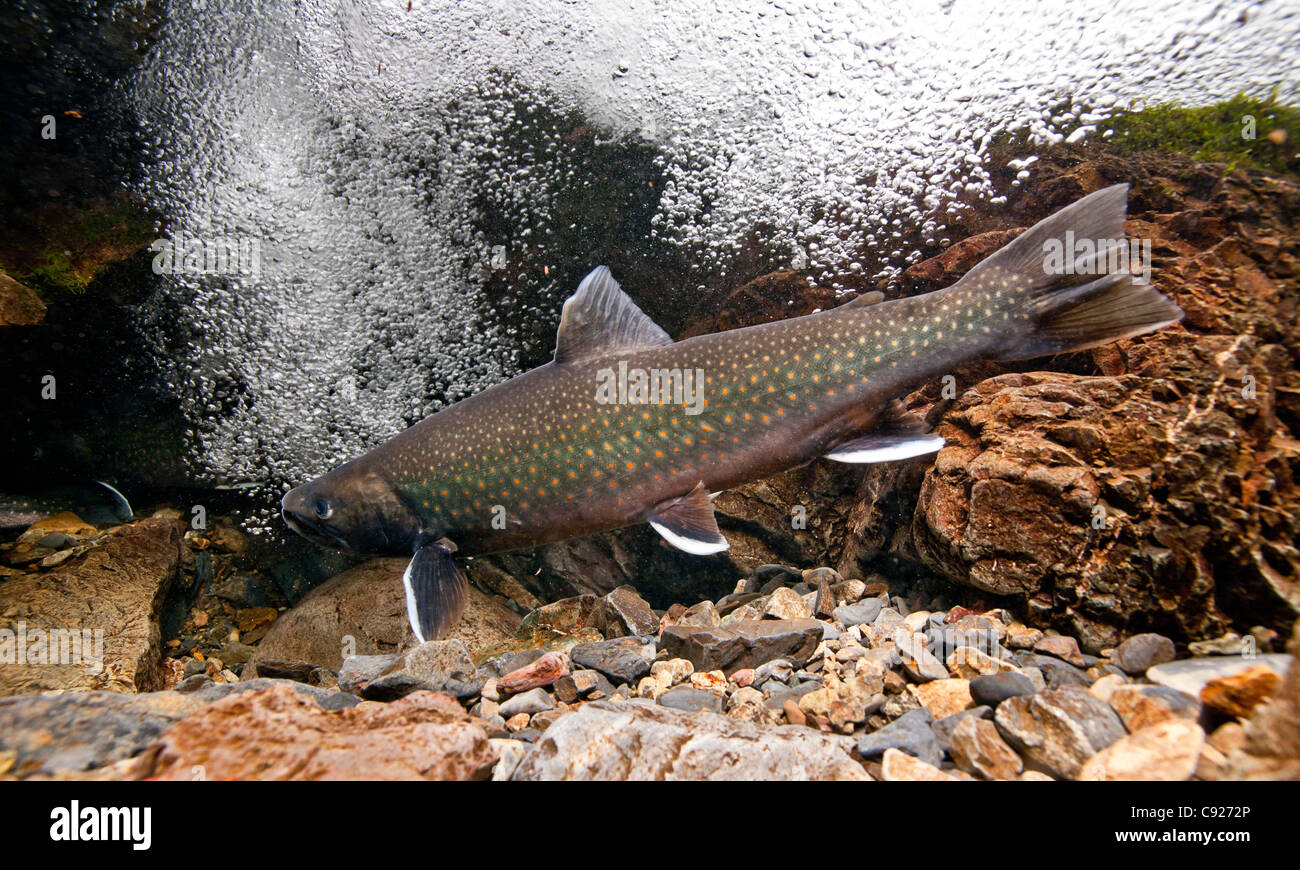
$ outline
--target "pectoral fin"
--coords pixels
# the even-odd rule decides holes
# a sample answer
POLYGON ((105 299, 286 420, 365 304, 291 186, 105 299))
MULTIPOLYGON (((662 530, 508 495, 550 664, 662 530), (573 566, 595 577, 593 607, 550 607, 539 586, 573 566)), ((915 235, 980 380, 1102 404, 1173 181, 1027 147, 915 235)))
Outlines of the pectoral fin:
POLYGON ((443 637, 456 626, 465 608, 467 595, 467 583, 464 573, 454 559, 455 545, 446 539, 424 544, 417 549, 403 576, 409 623, 419 642, 443 637))
POLYGON ((650 525, 669 543, 686 552, 697 555, 709 555, 728 549, 729 545, 719 530, 708 490, 701 481, 690 493, 677 499, 662 503, 654 509, 649 518, 650 525))
POLYGON ((902 460, 937 451, 945 445, 944 439, 939 435, 889 431, 869 434, 840 444, 826 454, 826 458, 845 463, 873 463, 902 460))

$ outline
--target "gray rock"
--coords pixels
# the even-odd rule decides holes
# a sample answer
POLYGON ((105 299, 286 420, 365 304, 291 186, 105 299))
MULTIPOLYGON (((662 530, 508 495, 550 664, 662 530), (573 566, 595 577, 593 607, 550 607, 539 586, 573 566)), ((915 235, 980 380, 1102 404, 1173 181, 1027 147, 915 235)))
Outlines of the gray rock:
POLYGON ((716 713, 721 713, 723 708, 722 698, 713 692, 699 689, 686 685, 680 685, 670 689, 662 694, 658 700, 659 705, 688 712, 705 711, 716 713))
POLYGON ((1024 758, 1027 766, 1060 778, 1074 778, 1088 759, 1126 734, 1120 719, 1110 705, 1077 686, 1060 689, 1051 689, 1034 694, 1010 698, 998 706, 993 719, 1003 738, 1024 758))
POLYGON ((373 680, 400 667, 403 657, 399 654, 387 655, 356 655, 348 657, 343 663, 338 675, 339 686, 343 691, 358 694, 363 686, 373 680))
POLYGON ((995 708, 1008 698, 1032 694, 1037 690, 1031 679, 1023 674, 1015 672, 1004 672, 995 674, 978 676, 971 680, 969 687, 972 698, 977 704, 995 708))
POLYGON ((1175 647, 1172 640, 1159 634, 1146 633, 1134 636, 1122 642, 1115 650, 1112 661, 1129 675, 1143 675, 1150 667, 1171 661, 1175 658, 1175 647))
POLYGON ((822 638, 822 624, 813 618, 788 620, 742 620, 718 628, 695 628, 684 626, 670 626, 664 632, 660 643, 670 656, 690 660, 697 671, 721 670, 729 674, 743 668, 753 668, 777 658, 786 658, 797 668, 809 662, 822 638))
POLYGON ((764 705, 771 709, 778 710, 782 709, 786 701, 793 700, 797 703, 802 696, 822 688, 822 683, 814 681, 808 681, 792 686, 787 686, 775 681, 768 681, 763 688, 768 697, 764 705))
MULTIPOLYGON (((464 644, 458 640, 427 641, 406 653, 399 668, 372 679, 361 688, 360 693, 365 699, 387 701, 402 697, 416 690, 443 691, 461 699, 472 697, 482 689, 485 679, 478 672, 464 644)), ((343 676, 341 672, 339 686, 343 686, 343 676)))
POLYGON ((649 673, 651 661, 644 653, 647 645, 638 638, 630 637, 577 645, 570 650, 570 657, 575 665, 599 671, 615 683, 625 683, 632 684, 649 673))
POLYGON ((869 598, 852 605, 841 605, 833 610, 833 619, 846 629, 855 625, 870 625, 877 619, 883 609, 883 604, 879 598, 869 598))
POLYGON ((502 703, 499 708, 499 713, 505 720, 521 713, 526 713, 530 715, 555 708, 555 704, 548 692, 543 688, 539 687, 511 698, 502 703))
POLYGON ((1073 686, 1088 688, 1092 681, 1083 670, 1055 657, 1033 653, 1020 653, 1012 655, 1012 660, 1025 672, 1029 668, 1035 668, 1041 673, 1047 689, 1058 689, 1073 686))
POLYGON ((757 592, 764 595, 769 594, 777 588, 794 585, 802 580, 802 572, 780 565, 769 564, 758 566, 751 577, 747 580, 745 592, 757 592))
POLYGON ((936 766, 942 761, 943 750, 931 728, 933 720, 929 712, 923 709, 914 709, 876 731, 865 735, 857 743, 858 754, 867 759, 879 759, 888 748, 898 749, 936 766))
POLYGON ((705 712, 687 713, 660 705, 602 701, 588 704, 556 721, 541 735, 515 770, 511 779, 525 781, 560 780, 866 780, 870 778, 851 754, 853 740, 847 737, 823 734, 810 728, 761 726, 705 712))

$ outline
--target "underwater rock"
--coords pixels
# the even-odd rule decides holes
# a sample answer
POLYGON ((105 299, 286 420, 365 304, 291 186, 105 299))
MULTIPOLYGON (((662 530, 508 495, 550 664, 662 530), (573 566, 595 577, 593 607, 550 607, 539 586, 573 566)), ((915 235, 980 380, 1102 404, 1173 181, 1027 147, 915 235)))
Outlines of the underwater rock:
POLYGON ((135 692, 163 688, 162 645, 159 617, 163 601, 178 572, 181 558, 181 524, 158 517, 114 528, 86 545, 86 550, 47 572, 16 577, 0 585, 0 662, 0 696, 40 691, 100 689, 119 692, 135 692))
POLYGON ((1146 677, 1154 683, 1178 690, 1198 698, 1202 690, 1213 679, 1229 677, 1259 665, 1267 666, 1279 675, 1284 675, 1292 660, 1291 656, 1284 654, 1270 654, 1251 658, 1239 657, 1231 658, 1218 656, 1184 659, 1162 664, 1148 670, 1146 677))
POLYGON ((662 635, 661 646, 670 656, 689 660, 698 671, 721 670, 728 673, 747 668, 755 668, 774 659, 787 659, 798 668, 810 661, 823 634, 823 623, 809 619, 793 620, 742 620, 718 628, 695 628, 687 626, 670 626, 662 635))
MULTIPOLYGON (((402 558, 379 558, 347 570, 308 593, 298 605, 278 617, 257 646, 252 664, 268 659, 309 662, 336 670, 340 668, 346 655, 369 655, 399 652, 416 645, 408 621, 402 575, 409 560, 402 558)), ((520 617, 501 603, 469 585, 465 614, 448 639, 460 640, 472 651, 510 639, 520 626, 520 617)))
POLYGON ((134 761, 130 779, 193 780, 197 769, 205 780, 329 780, 368 779, 480 780, 488 778, 497 759, 490 746, 486 730, 446 694, 419 691, 391 704, 358 706, 339 710, 326 710, 288 686, 280 685, 260 691, 234 694, 175 724, 134 761))
POLYGON ((1161 722, 1177 719, 1197 720, 1201 712, 1201 703, 1194 697, 1168 687, 1147 685, 1122 685, 1113 689, 1106 700, 1117 713, 1130 733, 1138 731, 1161 722))
POLYGON ((1258 665, 1235 674, 1212 679, 1201 689, 1200 698, 1205 707, 1228 716, 1243 718, 1248 717, 1255 708, 1274 695, 1280 682, 1280 677, 1268 666, 1258 665))
POLYGON ((1067 688, 1011 698, 1000 704, 995 712, 994 722, 1005 740, 1019 752, 1028 765, 1060 778, 1074 778, 1086 760, 1125 735, 1124 725, 1109 705, 1080 688, 1067 688))
POLYGON ((957 777, 927 762, 892 747, 884 751, 880 766, 881 780, 889 782, 903 782, 958 781, 957 777))
POLYGON ((1013 749, 1007 745, 992 722, 976 716, 966 716, 954 728, 948 752, 959 767, 984 779, 995 780, 1013 780, 1023 769, 1023 762, 1013 749))
POLYGON ((1271 779, 1300 780, 1300 623, 1297 624, 1288 648, 1291 660, 1273 698, 1257 707, 1247 722, 1239 745, 1226 752, 1227 758, 1222 775, 1222 779, 1243 780, 1271 779))
POLYGON ((44 319, 46 307, 36 292, 15 280, 4 272, 0 272, 0 327, 13 326, 31 326, 41 323, 44 319))
POLYGON ((1204 731, 1194 722, 1178 718, 1149 726, 1126 736, 1100 751, 1085 762, 1077 777, 1081 781, 1182 781, 1190 779, 1195 772, 1205 740, 1204 731))
POLYGON ((1119 644, 1112 657, 1113 663, 1130 675, 1144 675, 1151 667, 1173 660, 1176 653, 1175 646, 1171 640, 1158 634, 1146 633, 1131 637, 1119 644))
MULTIPOLYGON (((160 691, 132 695, 101 691, 36 694, 0 699, 0 754, 11 751, 15 757, 11 774, 20 778, 31 776, 69 776, 79 772, 97 770, 137 755, 176 722, 234 693, 266 689, 278 683, 269 679, 223 686, 212 685, 191 693, 160 691)), ((355 698, 299 684, 288 684, 291 688, 326 708, 339 705, 337 699, 355 698)))
POLYGON ((650 648, 650 656, 645 655, 647 644, 638 637, 625 637, 571 647, 570 654, 574 663, 601 673, 615 683, 632 684, 650 672, 653 647, 650 648))
POLYGON ((869 780, 864 768, 851 757, 853 739, 821 734, 809 728, 761 726, 707 712, 689 713, 647 703, 602 701, 588 704, 556 721, 539 738, 515 770, 512 779, 519 781, 579 780, 869 780))
POLYGON ((898 749, 936 766, 942 760, 944 752, 931 728, 934 719, 925 709, 917 709, 906 713, 887 725, 861 737, 857 744, 857 751, 865 760, 878 758, 889 749, 898 749))

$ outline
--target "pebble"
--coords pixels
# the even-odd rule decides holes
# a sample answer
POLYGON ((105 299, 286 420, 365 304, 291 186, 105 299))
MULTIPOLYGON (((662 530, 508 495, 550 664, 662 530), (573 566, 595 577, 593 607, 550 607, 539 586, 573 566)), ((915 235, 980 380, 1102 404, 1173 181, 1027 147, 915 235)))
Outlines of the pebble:
POLYGON ((549 694, 544 688, 536 688, 522 694, 512 697, 501 703, 499 711, 502 716, 506 718, 508 724, 520 715, 530 715, 551 709, 556 705, 549 694))
POLYGON ((838 624, 847 629, 853 626, 873 624, 883 610, 883 604, 877 597, 854 604, 837 606, 833 613, 833 618, 838 624))
POLYGON ((1177 689, 1191 695, 1199 697, 1202 689, 1212 679, 1234 675, 1259 665, 1264 665, 1280 676, 1284 674, 1291 661, 1291 656, 1284 654, 1267 654, 1253 658, 1239 657, 1209 657, 1185 659, 1158 665, 1149 669, 1146 675, 1148 679, 1155 683, 1177 689))
POLYGON ((970 681, 969 690, 974 703, 995 708, 1009 698, 1034 694, 1037 690, 1031 679, 1023 673, 1013 671, 976 677, 970 681))
POLYGON ((970 681, 958 678, 948 678, 935 680, 910 687, 910 690, 934 719, 941 719, 969 709, 975 706, 970 690, 970 681))
POLYGON ((931 729, 942 749, 946 752, 949 748, 953 732, 963 719, 972 716, 984 719, 991 719, 993 711, 989 706, 977 706, 937 720, 931 724, 931 729))
POLYGON ((1019 755, 1005 742, 992 722, 973 716, 967 716, 960 721, 952 734, 949 753, 958 766, 985 780, 1012 780, 1023 770, 1023 762, 1019 755))
POLYGON ((1175 656, 1175 647, 1172 640, 1159 634, 1145 633, 1131 637, 1124 641, 1116 648, 1112 657, 1113 663, 1131 675, 1142 675, 1153 666, 1172 661, 1175 656))
MULTIPOLYGON (((1216 639, 1196 642, 1188 644, 1189 651, 1196 656, 1225 655, 1240 655, 1243 651, 1243 645, 1242 638, 1235 633, 1229 632, 1216 639)), ((1253 637, 1251 643, 1255 643, 1253 637)))
POLYGON ((882 728, 861 737, 857 746, 859 755, 866 759, 880 758, 888 749, 902 750, 924 761, 937 766, 942 760, 943 752, 930 726, 933 720, 931 714, 922 708, 906 713, 882 728))
POLYGON ((1179 691, 1161 685, 1124 685, 1115 688, 1106 700, 1117 713, 1130 733, 1138 731, 1161 722, 1176 719, 1197 720, 1201 712, 1201 702, 1196 698, 1179 691))
POLYGON ((1071 637, 1060 635, 1053 635, 1042 638, 1033 645, 1033 650, 1038 653, 1054 656, 1077 667, 1086 667, 1087 665, 1075 639, 1071 637))
POLYGON ((570 651, 570 657, 574 665, 598 671, 615 683, 633 683, 650 672, 650 660, 642 653, 645 646, 638 638, 620 638, 593 643, 576 645, 570 651))
POLYGON ((787 620, 812 618, 813 608, 806 600, 790 588, 782 586, 773 591, 762 611, 764 617, 787 620))
POLYGON ((663 706, 688 712, 705 711, 721 714, 723 706, 722 696, 713 692, 696 688, 688 685, 678 685, 662 693, 658 698, 658 703, 663 706))
POLYGON ((956 781, 957 777, 945 772, 934 765, 891 747, 884 751, 881 763, 881 778, 885 781, 905 782, 928 781, 956 781))
POLYGON ((1281 679, 1274 671, 1265 665, 1257 665, 1238 673, 1212 679, 1200 691, 1200 700, 1208 708, 1228 716, 1246 718, 1261 703, 1271 698, 1276 691, 1281 679))
POLYGON ((949 673, 942 663, 924 647, 919 637, 914 635, 910 636, 901 633, 896 640, 896 648, 902 661, 903 669, 914 682, 924 682, 932 680, 949 678, 949 673))

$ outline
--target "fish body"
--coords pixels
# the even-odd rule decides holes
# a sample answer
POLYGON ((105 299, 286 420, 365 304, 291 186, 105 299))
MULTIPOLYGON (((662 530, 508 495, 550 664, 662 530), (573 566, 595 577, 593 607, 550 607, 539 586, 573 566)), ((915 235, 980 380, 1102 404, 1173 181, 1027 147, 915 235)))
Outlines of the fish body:
POLYGON ((1126 186, 1115 186, 1087 197, 1032 228, 947 289, 886 303, 875 293, 817 314, 673 342, 622 291, 604 266, 592 272, 564 306, 555 360, 442 410, 372 451, 285 495, 282 514, 293 528, 318 540, 366 552, 414 554, 406 579, 412 627, 421 639, 444 632, 456 621, 464 600, 464 579, 451 554, 476 555, 543 544, 647 521, 674 546, 703 555, 727 548, 710 508, 711 494, 824 457, 847 462, 889 461, 936 451, 944 442, 898 412, 895 399, 971 360, 1021 358, 1089 347, 1176 323, 1182 310, 1129 273, 1096 274, 1096 250, 1063 272, 1044 269, 1044 250, 1066 233, 1122 243, 1126 186))

